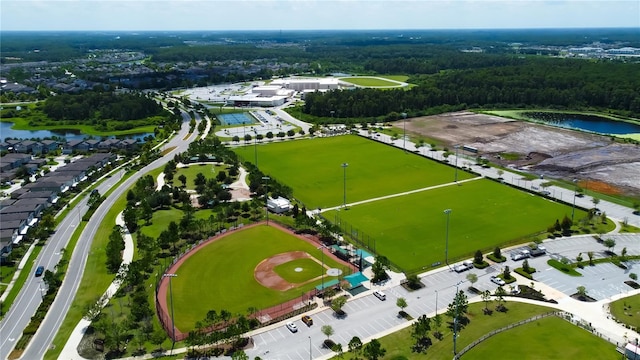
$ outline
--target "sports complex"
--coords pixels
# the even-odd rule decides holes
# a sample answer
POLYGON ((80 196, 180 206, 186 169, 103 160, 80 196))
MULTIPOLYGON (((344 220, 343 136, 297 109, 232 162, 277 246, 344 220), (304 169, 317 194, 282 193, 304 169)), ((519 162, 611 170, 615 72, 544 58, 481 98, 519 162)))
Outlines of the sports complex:
MULTIPOLYGON (((257 150, 261 172, 292 188, 298 203, 341 228, 344 239, 372 254, 386 255, 397 272, 418 273, 465 258, 471 257, 476 250, 491 251, 494 247, 532 241, 557 220, 571 215, 571 206, 549 200, 431 159, 362 137, 351 135, 263 144, 235 149, 241 159, 251 162, 257 150)), ((171 266, 167 273, 175 273, 180 281, 161 280, 158 292, 159 306, 163 323, 168 325, 169 305, 173 303, 176 330, 184 337, 211 310, 227 310, 234 314, 250 314, 264 323, 305 306, 319 289, 332 285, 357 271, 356 267, 333 256, 322 247, 318 239, 295 234, 272 222, 268 227, 261 223, 232 230, 201 243, 171 266), (167 291, 169 286, 173 286, 172 297, 167 291)), ((576 210, 577 218, 584 216, 583 210, 576 210)))

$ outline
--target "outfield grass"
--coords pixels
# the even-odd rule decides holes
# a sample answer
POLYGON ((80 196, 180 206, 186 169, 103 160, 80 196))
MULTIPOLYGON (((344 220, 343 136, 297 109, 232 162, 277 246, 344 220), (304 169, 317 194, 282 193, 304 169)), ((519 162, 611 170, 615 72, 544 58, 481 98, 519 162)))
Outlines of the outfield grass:
MULTIPOLYGON (((276 305, 297 297, 320 284, 320 280, 286 291, 279 291, 262 286, 254 279, 254 270, 261 261, 274 255, 291 251, 305 251, 317 259, 321 259, 322 253, 312 245, 275 228, 267 226, 257 226, 233 233, 204 247, 184 262, 176 272, 178 276, 172 281, 175 324, 183 332, 193 329, 196 322, 202 320, 209 310, 227 310, 234 314, 245 314, 249 306, 261 309, 276 305)), ((348 273, 349 272, 340 265, 325 255, 325 265, 338 268, 348 273)), ((167 303, 169 303, 169 294, 167 294, 167 303)), ((325 275, 325 280, 331 278, 325 275)))
POLYGON ((357 76, 355 77, 345 77, 339 79, 342 81, 360 86, 369 87, 397 87, 401 85, 396 82, 384 80, 384 79, 376 77, 362 76, 357 76))
MULTIPOLYGON (((343 201, 344 173, 341 163, 348 163, 346 170, 346 199, 349 203, 454 181, 454 168, 390 146, 356 136, 335 137, 274 143, 258 147, 259 166, 264 173, 294 189, 294 195, 309 208, 324 208, 341 205, 343 201)), ((247 161, 254 161, 254 147, 246 147, 233 150, 247 161)), ((459 169, 458 180, 469 179, 474 176, 459 169)))
POLYGON ((610 305, 610 310, 615 319, 625 324, 627 324, 636 328, 640 328, 640 295, 636 295, 628 297, 612 302, 610 305))
POLYGON ((298 259, 275 266, 273 271, 289 282, 294 283, 301 283, 317 277, 322 273, 322 265, 311 259, 302 259, 298 259), (296 269, 300 269, 300 271, 296 271, 296 269))
MULTIPOLYGON (((371 238, 369 247, 386 256, 405 271, 417 271, 436 262, 445 263, 445 248, 447 224, 447 217, 444 213, 444 209, 452 209, 449 219, 448 256, 450 262, 463 256, 472 256, 477 249, 492 250, 495 246, 512 242, 524 242, 526 236, 544 231, 558 219, 571 215, 571 207, 567 206, 505 186, 490 180, 481 179, 425 191, 417 193, 354 206, 345 211, 329 211, 323 214, 330 221, 343 224, 349 234, 351 225, 362 234, 362 230, 371 238)), ((576 209, 576 218, 580 218, 586 214, 576 209)))
POLYGON ((500 358, 525 360, 550 359, 619 359, 620 355, 616 350, 614 345, 596 336, 589 332, 555 316, 551 316, 512 329, 498 334, 481 343, 461 357, 466 360, 474 360, 495 359, 498 354, 500 358), (522 347, 525 342, 527 347, 522 347))

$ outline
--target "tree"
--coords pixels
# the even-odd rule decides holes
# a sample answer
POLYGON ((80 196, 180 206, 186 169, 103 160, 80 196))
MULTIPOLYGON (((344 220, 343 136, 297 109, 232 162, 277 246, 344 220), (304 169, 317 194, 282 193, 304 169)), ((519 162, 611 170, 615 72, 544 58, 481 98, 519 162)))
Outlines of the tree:
POLYGON ((481 293, 482 301, 485 302, 485 315, 488 311, 488 305, 491 301, 491 294, 489 290, 486 290, 481 293))
POLYGON ((97 320, 101 313, 105 300, 102 296, 98 296, 94 301, 91 301, 85 305, 85 314, 83 319, 93 322, 97 320))
POLYGON ((586 287, 584 286, 579 286, 575 289, 577 289, 577 294, 579 299, 583 301, 586 300, 587 292, 586 287))
POLYGON ((478 276, 474 273, 469 273, 468 275, 467 273, 466 279, 471 283, 471 287, 473 287, 473 283, 474 285, 478 280, 478 276))
POLYGON ((594 208, 597 208, 598 203, 599 205, 600 200, 599 198, 593 197, 592 200, 592 202, 594 206, 594 208))
POLYGON ((363 354, 367 359, 372 360, 376 360, 382 357, 386 354, 386 349, 382 348, 381 343, 376 339, 372 339, 369 343, 364 346, 363 350, 363 354))
POLYGON ((594 265, 594 252, 592 251, 591 251, 587 252, 587 253, 589 260, 589 265, 592 266, 594 265))
POLYGON ((626 261, 627 259, 627 249, 628 248, 624 247, 621 252, 620 259, 622 261, 626 261))
POLYGON ((350 352, 354 354, 357 359, 360 354, 363 346, 362 342, 360 338, 356 336, 355 336, 349 341, 348 346, 348 348, 350 352))
POLYGON ((421 315, 412 326, 411 335, 415 342, 412 348, 412 351, 419 353, 425 352, 431 344, 431 340, 428 335, 431 329, 431 320, 425 315, 421 315))
POLYGON ((348 299, 344 296, 340 296, 337 298, 333 299, 331 303, 331 307, 336 313, 341 314, 343 313, 342 308, 346 303, 348 299))
POLYGON ((464 315, 468 310, 468 301, 467 297, 461 289, 455 296, 452 302, 448 306, 447 310, 446 315, 453 319, 454 321, 461 316, 465 317, 464 315))
POLYGON ((321 327, 321 331, 327 338, 328 339, 334 334, 334 330, 333 330, 332 326, 328 325, 324 325, 321 327))
POLYGON ((510 269, 509 266, 505 266, 503 270, 503 278, 506 280, 511 279, 510 269))
POLYGON ((483 264, 484 262, 483 255, 481 251, 479 250, 478 249, 475 253, 474 258, 474 263, 477 264, 483 264))
POLYGON ((497 171, 498 179, 502 179, 502 175, 504 174, 504 171, 500 169, 500 170, 497 171))
POLYGON ((417 289, 421 287, 421 283, 419 278, 417 274, 412 274, 407 276, 407 286, 411 289, 417 289))
POLYGON ((506 292, 502 286, 500 286, 496 289, 495 294, 496 298, 497 296, 498 305, 496 306, 496 310, 501 312, 505 312, 507 309, 504 304, 506 302, 504 298, 506 294, 506 292))
POLYGON ((612 253, 615 251, 613 250, 616 244, 616 240, 610 238, 603 241, 603 245, 608 248, 608 251, 612 253))
POLYGON ((186 187, 187 178, 186 177, 184 174, 180 174, 182 175, 179 175, 178 180, 182 183, 182 187, 186 187))
POLYGON ((406 299, 402 297, 398 297, 400 298, 397 298, 396 304, 401 310, 400 312, 401 314, 404 313, 404 307, 405 309, 408 305, 406 299))
POLYGON ((522 264, 522 268, 525 273, 530 273, 531 269, 527 259, 525 259, 522 264))
POLYGON ((493 252, 493 256, 497 259, 501 259, 502 258, 501 251, 499 247, 496 247, 493 252))
POLYGON ((239 143, 240 139, 239 136, 236 135, 232 137, 232 141, 236 143, 239 143))
POLYGON ((375 259, 375 263, 371 266, 374 277, 371 282, 378 282, 387 279, 388 275, 386 273, 386 269, 388 269, 390 262, 385 256, 379 255, 375 259))

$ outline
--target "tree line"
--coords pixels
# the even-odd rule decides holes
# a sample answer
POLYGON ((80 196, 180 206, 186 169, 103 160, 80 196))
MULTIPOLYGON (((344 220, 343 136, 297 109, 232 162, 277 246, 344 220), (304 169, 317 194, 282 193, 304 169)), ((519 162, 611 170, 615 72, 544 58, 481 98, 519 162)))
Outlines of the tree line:
POLYGON ((562 109, 611 109, 623 116, 640 117, 640 67, 634 64, 610 62, 589 62, 582 60, 556 59, 530 59, 522 63, 505 66, 442 72, 434 75, 424 74, 412 76, 408 81, 419 85, 409 90, 395 90, 357 89, 350 91, 335 91, 307 94, 303 113, 325 118, 333 114, 343 122, 360 122, 364 118, 383 118, 387 120, 398 120, 403 112, 411 116, 428 115, 435 107, 476 108, 548 107, 562 109))
POLYGON ((160 116, 165 114, 162 106, 152 99, 141 94, 135 93, 129 93, 117 94, 112 92, 94 91, 89 91, 78 94, 60 94, 56 96, 48 98, 42 108, 43 112, 50 118, 58 121, 67 120, 110 119, 121 121, 137 120, 154 116, 160 116))

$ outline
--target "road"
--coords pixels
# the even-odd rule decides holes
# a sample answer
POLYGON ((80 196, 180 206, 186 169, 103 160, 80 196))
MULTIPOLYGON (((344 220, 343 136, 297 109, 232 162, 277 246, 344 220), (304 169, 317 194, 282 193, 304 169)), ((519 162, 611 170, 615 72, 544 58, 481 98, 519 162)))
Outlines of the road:
MULTIPOLYGON (((418 291, 409 292, 395 282, 380 286, 373 285, 371 289, 382 289, 386 295, 386 301, 380 301, 369 292, 360 294, 346 304, 344 308, 348 316, 342 319, 335 318, 331 309, 323 308, 310 313, 315 323, 309 328, 298 318, 292 319, 299 329, 297 333, 292 333, 281 324, 251 333, 255 346, 245 352, 251 358, 258 356, 264 359, 327 359, 336 354, 321 346, 325 337, 320 330, 323 325, 331 325, 335 333, 330 339, 342 344, 344 351, 353 336, 358 336, 364 342, 373 338, 378 338, 408 326, 409 322, 398 318, 397 298, 404 297, 409 305, 404 310, 415 318, 425 314, 431 317, 437 312, 443 314, 453 298, 457 288, 465 291, 470 300, 479 300, 478 296, 467 291, 470 284, 466 277, 470 273, 475 273, 479 280, 472 285, 481 291, 487 290, 494 291, 498 286, 490 281, 490 277, 500 273, 505 265, 513 269, 522 266, 522 262, 509 259, 505 263, 493 265, 483 270, 476 269, 460 273, 443 268, 421 275, 421 282, 426 286, 418 291)), ((567 297, 575 293, 577 285, 584 285, 596 300, 608 299, 632 290, 622 282, 628 278, 628 272, 608 263, 579 270, 585 274, 579 281, 552 268, 545 263, 552 256, 563 256, 574 260, 577 248, 584 254, 590 250, 600 254, 605 247, 590 236, 575 236, 577 237, 549 240, 544 243, 548 250, 548 255, 529 259, 530 265, 538 270, 535 275, 537 288, 548 282, 554 287, 558 286, 565 296, 559 306, 569 308, 571 312, 584 319, 592 319, 596 323, 610 325, 597 330, 621 341, 626 330, 612 320, 606 319, 606 313, 581 308, 578 301, 567 297)), ((621 234, 613 235, 621 246, 627 246, 630 254, 640 254, 640 234, 621 234)), ((504 250, 505 255, 517 249, 504 250)), ((525 279, 522 284, 529 285, 530 281, 525 279)), ((601 309, 601 303, 595 306, 601 309)), ((509 285, 504 288, 509 292, 509 285)), ((638 266, 636 262, 630 266, 638 266)))
MULTIPOLYGON (((129 178, 111 193, 99 207, 89 221, 79 239, 69 263, 67 274, 55 300, 40 327, 23 354, 22 359, 39 359, 43 357, 66 316, 80 284, 93 238, 102 220, 118 198, 143 175, 152 170, 162 166, 172 159, 175 153, 186 151, 190 142, 196 138, 196 134, 192 134, 188 140, 182 140, 188 134, 190 117, 187 113, 183 112, 183 122, 181 130, 166 144, 164 148, 176 147, 172 152, 148 165, 129 178)), ((0 358, 5 359, 10 353, 41 302, 42 298, 40 293, 44 286, 42 279, 30 276, 17 297, 14 303, 0 325, 0 358)), ((66 247, 68 242, 79 223, 81 215, 87 211, 86 199, 83 199, 65 218, 58 226, 55 233, 47 242, 37 259, 36 263, 52 271, 61 258, 60 250, 66 247)), ((124 171, 120 170, 98 186, 98 191, 103 195, 118 182, 122 176, 124 171)))

